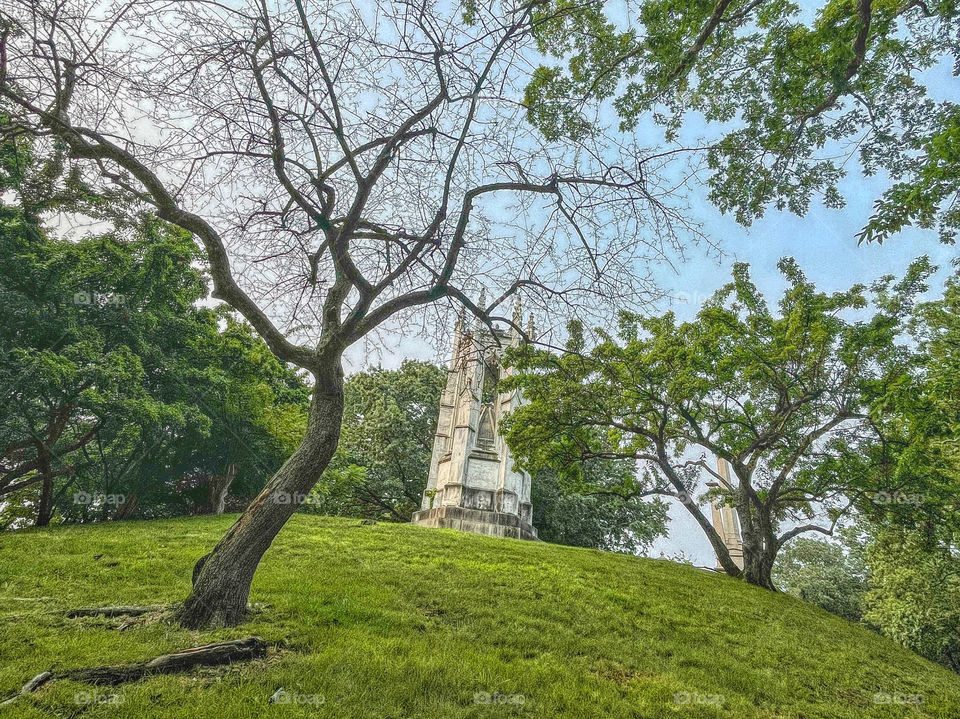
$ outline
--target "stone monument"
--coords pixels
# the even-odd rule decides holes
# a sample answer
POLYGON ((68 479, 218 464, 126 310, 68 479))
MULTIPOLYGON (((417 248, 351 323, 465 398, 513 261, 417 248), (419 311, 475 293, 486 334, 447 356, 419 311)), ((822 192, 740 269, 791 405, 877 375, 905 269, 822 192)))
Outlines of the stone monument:
MULTIPOLYGON (((744 566, 743 547, 737 510, 732 506, 719 504, 714 498, 711 502, 713 527, 722 539, 733 561, 741 570, 744 566)), ((719 482, 709 482, 707 486, 713 488, 722 487, 726 489, 733 489, 730 477, 730 468, 725 459, 718 458, 718 473, 723 480, 719 482)))
MULTIPOLYGON (((503 392, 498 380, 512 371, 502 369, 501 358, 506 347, 520 345, 522 335, 515 329, 490 328, 478 321, 469 329, 462 313, 455 326, 453 351, 445 389, 442 395, 427 484, 420 511, 414 513, 412 523, 424 526, 448 528, 502 537, 537 539, 537 533, 531 522, 531 476, 526 472, 514 467, 510 451, 499 431, 499 421, 522 402, 517 391, 503 392)), ((522 322, 519 302, 512 317, 517 327, 522 322)), ((531 316, 528 334, 533 335, 531 316)))

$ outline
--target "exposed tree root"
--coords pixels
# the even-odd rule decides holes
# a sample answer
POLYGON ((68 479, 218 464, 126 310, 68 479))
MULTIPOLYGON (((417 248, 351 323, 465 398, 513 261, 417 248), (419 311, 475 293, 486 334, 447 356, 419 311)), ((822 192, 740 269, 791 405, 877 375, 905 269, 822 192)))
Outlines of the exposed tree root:
POLYGON ((19 697, 32 692, 52 680, 67 679, 98 685, 116 685, 137 680, 150 675, 182 672, 200 666, 215 666, 240 661, 247 661, 261 658, 266 655, 267 643, 257 636, 210 644, 156 657, 141 663, 117 666, 104 666, 67 670, 56 672, 47 671, 39 674, 25 684, 18 694, 0 703, 0 707, 12 703, 19 697))
POLYGON ((69 610, 64 614, 69 618, 96 616, 114 617, 121 616, 137 616, 163 610, 167 608, 165 605, 151 605, 147 606, 128 606, 106 607, 82 608, 69 610))

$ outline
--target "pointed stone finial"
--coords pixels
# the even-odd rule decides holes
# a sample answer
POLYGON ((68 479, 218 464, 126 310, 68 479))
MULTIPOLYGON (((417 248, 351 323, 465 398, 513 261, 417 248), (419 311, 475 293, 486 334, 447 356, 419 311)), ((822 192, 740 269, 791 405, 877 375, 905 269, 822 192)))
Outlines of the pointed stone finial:
MULTIPOLYGON (((486 291, 485 287, 481 289, 478 301, 477 306, 482 313, 486 310, 486 291)), ((475 325, 478 333, 480 332, 483 326, 483 323, 480 318, 481 317, 477 317, 475 325)))
POLYGON ((534 329, 535 331, 534 322, 534 317, 532 311, 529 315, 527 327, 526 332, 528 338, 532 339, 534 335, 534 329))
POLYGON ((457 361, 463 350, 462 346, 465 339, 466 331, 466 326, 464 310, 461 306, 454 327, 454 337, 451 362, 450 366, 452 370, 456 366, 457 361))

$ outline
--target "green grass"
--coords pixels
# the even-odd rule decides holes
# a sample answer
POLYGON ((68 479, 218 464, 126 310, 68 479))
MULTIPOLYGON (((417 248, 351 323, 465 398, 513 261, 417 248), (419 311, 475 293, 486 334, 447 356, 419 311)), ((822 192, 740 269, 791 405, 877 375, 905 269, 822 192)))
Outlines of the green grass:
POLYGON ((83 606, 175 602, 187 595, 191 566, 235 519, 231 516, 34 530, 0 536, 0 699, 15 693, 25 681, 43 670, 132 662, 202 643, 254 634, 276 643, 265 661, 148 679, 110 689, 57 680, 0 712, 0 717, 203 717, 405 717, 449 719, 464 717, 713 717, 786 719, 960 716, 960 678, 889 641, 809 605, 700 570, 663 561, 402 525, 361 526, 358 521, 295 515, 264 558, 254 583, 250 601, 269 605, 242 627, 193 633, 164 620, 148 620, 119 631, 124 619, 66 619, 61 610, 83 606), (268 704, 268 699, 280 687, 308 703, 268 704), (514 698, 506 703, 477 703, 479 692, 514 698), (902 702, 919 696, 923 703, 876 703, 878 693, 902 702), (97 703, 77 703, 96 693, 97 703))

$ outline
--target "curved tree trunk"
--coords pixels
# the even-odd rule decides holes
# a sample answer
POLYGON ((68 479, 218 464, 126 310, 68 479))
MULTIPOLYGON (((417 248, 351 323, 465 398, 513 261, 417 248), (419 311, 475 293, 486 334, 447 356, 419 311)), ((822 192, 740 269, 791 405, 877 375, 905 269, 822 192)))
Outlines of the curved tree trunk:
POLYGON ((38 472, 42 477, 40 495, 35 526, 40 527, 47 527, 52 519, 53 511, 53 475, 51 454, 47 446, 41 442, 37 442, 37 460, 38 472))
POLYGON ((305 435, 300 445, 209 554, 198 560, 193 572, 193 590, 178 613, 179 623, 189 628, 232 626, 244 621, 251 583, 259 562, 277 534, 312 488, 329 462, 338 444, 343 410, 343 374, 341 362, 338 356, 323 375, 317 375, 305 435))

